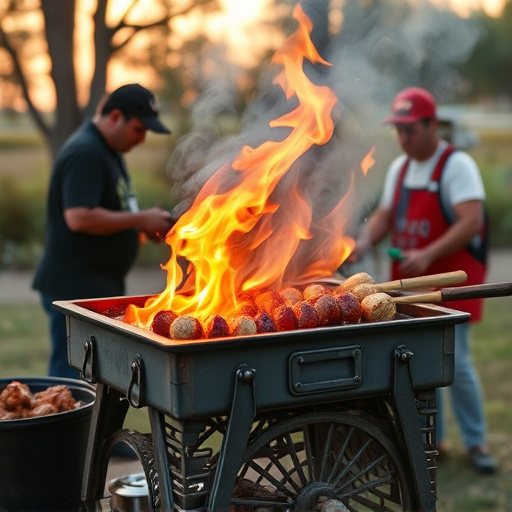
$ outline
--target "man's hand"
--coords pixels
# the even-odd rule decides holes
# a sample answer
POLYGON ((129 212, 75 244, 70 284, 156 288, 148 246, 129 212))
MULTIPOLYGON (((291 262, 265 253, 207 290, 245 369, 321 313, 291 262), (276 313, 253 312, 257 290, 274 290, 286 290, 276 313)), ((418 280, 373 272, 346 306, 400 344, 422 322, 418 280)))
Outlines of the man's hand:
POLYGON ((404 277, 414 277, 422 275, 431 264, 433 260, 427 250, 417 250, 407 250, 409 251, 402 250, 402 256, 404 257, 399 266, 400 271, 404 277))
POLYGON ((153 207, 148 209, 140 211, 140 219, 139 228, 143 231, 149 233, 163 232, 163 231, 167 232, 174 223, 172 216, 168 211, 160 207, 153 207))
POLYGON ((371 245, 370 241, 364 236, 360 236, 359 238, 355 240, 355 244, 353 249, 347 260, 350 263, 355 263, 359 262, 366 252, 371 245))
POLYGON ((177 221, 177 217, 172 216, 169 212, 159 207, 154 207, 147 210, 143 211, 145 219, 144 224, 140 230, 145 234, 147 238, 156 243, 160 243, 164 241, 168 232, 177 221))

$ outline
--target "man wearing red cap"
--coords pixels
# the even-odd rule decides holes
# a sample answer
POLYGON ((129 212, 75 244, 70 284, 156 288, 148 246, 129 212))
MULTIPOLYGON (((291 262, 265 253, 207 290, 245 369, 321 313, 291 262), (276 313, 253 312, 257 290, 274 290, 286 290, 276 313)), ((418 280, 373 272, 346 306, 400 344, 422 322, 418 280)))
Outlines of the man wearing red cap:
MULTIPOLYGON (((380 204, 367 223, 357 241, 351 260, 356 262, 368 247, 381 241, 390 233, 392 245, 400 256, 392 262, 392 280, 464 269, 468 276, 467 285, 484 283, 486 268, 486 233, 484 203, 485 193, 480 174, 475 162, 468 154, 454 148, 439 136, 435 100, 426 89, 411 87, 397 94, 392 106, 392 116, 384 122, 395 126, 399 143, 404 153, 393 162, 388 171, 380 204)), ((463 440, 475 469, 482 474, 495 473, 496 465, 486 446, 486 428, 480 383, 470 355, 469 323, 455 326, 455 382, 449 387, 454 414, 459 425, 463 440)), ((482 312, 482 299, 451 302, 445 306, 471 313, 471 322, 479 322, 482 312)), ((439 453, 446 452, 441 391, 437 390, 438 405, 437 438, 439 453)))

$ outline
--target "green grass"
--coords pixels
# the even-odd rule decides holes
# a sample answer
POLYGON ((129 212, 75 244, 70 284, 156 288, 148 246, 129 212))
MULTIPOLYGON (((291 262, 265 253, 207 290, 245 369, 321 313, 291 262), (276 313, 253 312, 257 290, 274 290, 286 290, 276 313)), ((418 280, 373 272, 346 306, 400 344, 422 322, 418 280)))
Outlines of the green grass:
POLYGON ((453 449, 448 458, 440 462, 438 472, 438 512, 507 512, 512 511, 512 432, 512 376, 511 372, 512 360, 512 345, 511 341, 512 323, 512 298, 487 299, 484 320, 473 329, 473 357, 481 379, 485 401, 485 407, 488 426, 488 440, 493 455, 497 458, 500 468, 498 474, 484 477, 477 475, 470 466, 451 415, 449 413, 450 440, 453 449))
MULTIPOLYGON (((487 300, 484 321, 475 327, 473 334, 473 356, 481 378, 485 399, 485 405, 489 428, 489 444, 500 465, 500 471, 497 475, 482 477, 475 474, 468 462, 452 418, 449 413, 449 439, 452 449, 449 457, 440 463, 437 476, 438 488, 437 512, 512 512, 512 403, 512 345, 511 341, 512 323, 512 297, 487 300)), ((0 378, 45 375, 49 344, 46 319, 40 306, 36 304, 2 304, 0 326, 0 378)), ((131 409, 125 426, 142 431, 149 431, 146 411, 131 409)))
POLYGON ((47 370, 48 352, 49 345, 45 312, 38 305, 26 304, 1 304, 0 327, 0 377, 16 377, 45 375, 47 370))

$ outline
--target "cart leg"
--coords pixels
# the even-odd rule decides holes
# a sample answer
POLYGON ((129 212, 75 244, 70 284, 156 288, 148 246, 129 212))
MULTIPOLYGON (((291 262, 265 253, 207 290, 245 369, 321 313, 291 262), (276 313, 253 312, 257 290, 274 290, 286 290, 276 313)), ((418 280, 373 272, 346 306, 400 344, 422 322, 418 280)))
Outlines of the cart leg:
POLYGON ((242 363, 236 371, 235 388, 227 431, 222 443, 208 507, 209 512, 226 512, 229 508, 233 488, 235 484, 237 474, 243 461, 245 450, 255 415, 255 407, 254 384, 255 370, 242 363))
POLYGON ((167 448, 165 442, 165 420, 163 414, 153 407, 149 407, 149 417, 154 448, 155 464, 158 474, 158 478, 161 502, 159 508, 160 512, 171 512, 174 508, 174 503, 172 491, 172 482, 169 470, 169 466, 167 454, 167 448))
POLYGON ((122 427, 128 408, 127 400, 121 400, 122 395, 116 390, 98 382, 96 389, 96 398, 93 409, 83 474, 81 500, 85 502, 102 499, 103 495, 105 482, 109 459, 109 454, 105 452, 104 447, 106 442, 113 433, 122 427))
POLYGON ((412 480, 415 484, 419 502, 416 510, 424 512, 432 512, 436 511, 435 495, 432 491, 432 484, 428 471, 423 439, 419 422, 410 367, 410 361, 413 354, 404 346, 399 346, 395 352, 395 369, 393 395, 399 422, 399 428, 403 437, 413 476, 412 480))

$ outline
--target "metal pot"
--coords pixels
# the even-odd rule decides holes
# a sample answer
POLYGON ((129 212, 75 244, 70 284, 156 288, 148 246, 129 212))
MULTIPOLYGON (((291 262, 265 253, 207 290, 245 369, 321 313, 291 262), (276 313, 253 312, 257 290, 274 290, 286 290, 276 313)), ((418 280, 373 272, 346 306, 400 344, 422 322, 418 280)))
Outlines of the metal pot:
POLYGON ((54 377, 21 377, 0 379, 0 392, 14 379, 27 385, 34 394, 55 385, 66 385, 70 390, 74 398, 82 402, 82 407, 65 412, 36 417, 0 421, 0 511, 28 511, 35 512, 76 511, 82 502, 80 498, 82 477, 93 406, 96 394, 94 386, 78 380, 54 377))
POLYGON ((108 489, 112 494, 110 501, 111 510, 114 512, 151 512, 152 508, 150 504, 149 491, 145 475, 144 473, 128 475, 111 481, 108 485, 108 489))

